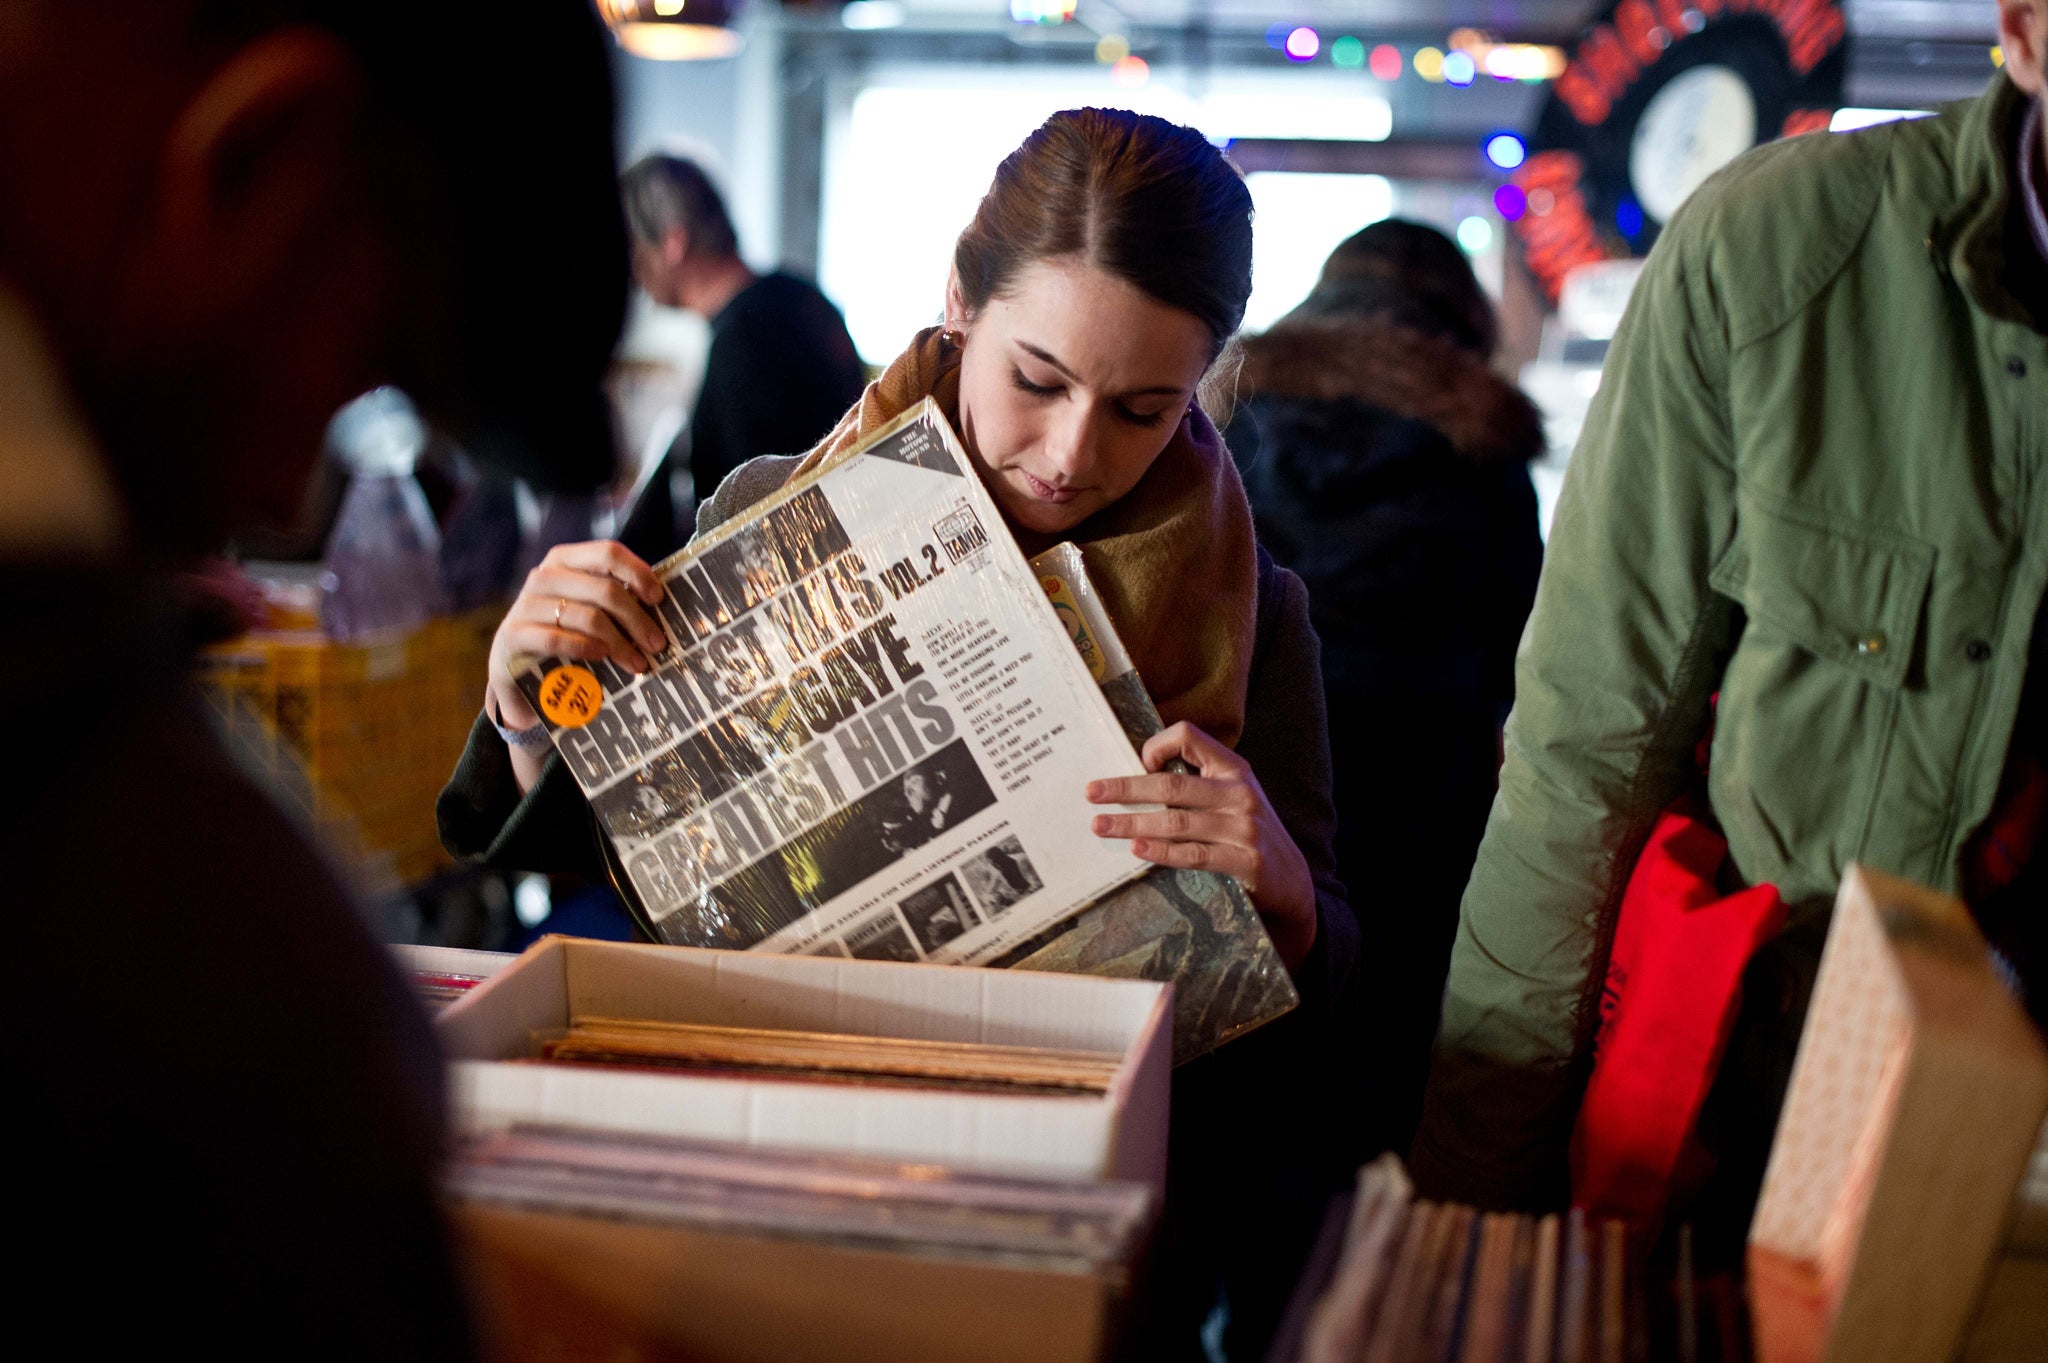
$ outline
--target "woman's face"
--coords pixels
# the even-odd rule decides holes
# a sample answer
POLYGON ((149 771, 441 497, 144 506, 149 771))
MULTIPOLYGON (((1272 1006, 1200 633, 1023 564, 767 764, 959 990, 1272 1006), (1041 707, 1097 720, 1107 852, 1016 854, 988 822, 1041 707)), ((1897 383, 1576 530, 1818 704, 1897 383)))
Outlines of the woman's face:
POLYGON ((949 320, 965 333, 960 382, 960 433, 993 496, 1013 526, 1043 535, 1062 534, 1131 491, 1163 450, 1189 407, 1212 357, 1213 337, 1196 316, 1159 302, 1099 268, 1066 258, 1031 263, 976 315, 963 317, 958 296, 949 297, 949 320))

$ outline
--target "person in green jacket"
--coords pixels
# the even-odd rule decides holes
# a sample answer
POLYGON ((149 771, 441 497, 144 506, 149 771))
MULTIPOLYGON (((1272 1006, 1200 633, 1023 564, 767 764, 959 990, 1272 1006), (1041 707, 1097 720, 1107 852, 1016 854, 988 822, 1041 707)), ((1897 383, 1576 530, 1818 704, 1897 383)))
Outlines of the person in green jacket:
MULTIPOLYGON (((1968 895, 1985 828, 2024 805, 2001 780, 2048 752, 2023 700, 2048 568, 2048 169, 2042 115, 2048 0, 1998 0, 2005 66, 1983 96, 1930 117, 1848 136, 1797 136, 1745 155, 1695 194, 1655 246, 1620 329, 1559 503, 1536 604, 1521 646, 1501 786, 1464 900, 1413 1168, 1424 1192, 1498 1206, 1562 1201, 1570 1133, 1586 1078, 1617 905, 1653 820, 1698 777, 1695 749, 1712 733, 1706 793, 1729 846, 1728 885, 1775 884, 1791 912, 1787 929, 1750 967, 1738 1036, 1709 1109, 1738 1089, 1751 1175, 1759 1177, 1833 891, 1852 861, 1968 895)), ((1729 1201, 1740 1231, 1756 1189, 1729 1201)))

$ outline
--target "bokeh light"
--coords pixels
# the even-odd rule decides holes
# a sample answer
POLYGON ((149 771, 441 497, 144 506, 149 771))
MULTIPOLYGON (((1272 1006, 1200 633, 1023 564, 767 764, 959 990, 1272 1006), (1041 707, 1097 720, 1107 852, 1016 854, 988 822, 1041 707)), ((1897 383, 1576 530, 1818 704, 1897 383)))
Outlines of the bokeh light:
POLYGON ((1274 50, 1282 50, 1293 25, 1282 21, 1273 23, 1266 31, 1265 37, 1267 45, 1274 50))
POLYGON ((872 31, 892 29, 904 25, 909 17, 901 0, 851 0, 840 11, 840 21, 843 27, 855 31, 872 31))
POLYGON ((1120 34, 1107 34, 1100 38, 1095 47, 1095 59, 1099 64, 1113 65, 1130 55, 1130 45, 1127 38, 1120 34))
POLYGON ((1330 54, 1333 64, 1343 69, 1358 69, 1364 65, 1366 58, 1364 44, 1354 36, 1339 36, 1330 44, 1330 54))
POLYGON ((1462 51, 1453 51, 1443 58, 1441 69, 1444 81, 1456 87, 1469 87, 1478 74, 1476 64, 1470 54, 1462 51))
POLYGON ((1284 51, 1290 59, 1299 62, 1312 61, 1320 49, 1320 37, 1312 27, 1300 26, 1292 30, 1286 37, 1284 51))
POLYGON ((1616 227, 1622 236, 1632 238, 1640 234, 1644 227, 1644 217, 1642 208, 1633 198, 1624 197, 1617 206, 1615 214, 1616 227))
POLYGON ((1518 186, 1511 184, 1503 184, 1494 190, 1493 201, 1496 210, 1504 220, 1512 222, 1520 219, 1529 208, 1528 198, 1518 186))
POLYGON ((1492 245, 1494 235, 1493 227, 1485 218, 1475 215, 1464 218, 1457 227, 1456 234, 1460 246, 1470 255, 1479 255, 1492 245))
POLYGON ((1373 76, 1382 81, 1390 82, 1398 79, 1402 73, 1403 61, 1400 51, 1391 44, 1382 44, 1375 47, 1370 54, 1369 68, 1373 76))
POLYGON ((1433 83, 1441 83, 1444 78, 1445 57, 1442 51, 1433 47, 1425 47, 1414 53, 1413 66, 1416 74, 1424 80, 1433 83))
POLYGON ((1126 55, 1111 66, 1111 76, 1114 83, 1120 87, 1130 89, 1143 88, 1150 80, 1149 64, 1143 58, 1132 55, 1126 55))
POLYGON ((1011 16, 1015 22, 1045 26, 1056 26, 1072 22, 1075 16, 1077 0, 1011 0, 1011 16))
POLYGON ((1496 167, 1503 170, 1512 170, 1522 165, 1526 158, 1526 148, 1521 138, 1511 132, 1501 132, 1488 137, 1484 148, 1487 159, 1496 167))

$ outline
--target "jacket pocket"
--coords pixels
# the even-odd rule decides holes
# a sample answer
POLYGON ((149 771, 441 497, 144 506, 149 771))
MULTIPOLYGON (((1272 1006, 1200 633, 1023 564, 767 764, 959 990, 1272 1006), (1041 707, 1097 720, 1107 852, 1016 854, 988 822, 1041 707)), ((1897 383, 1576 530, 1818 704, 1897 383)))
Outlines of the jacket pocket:
POLYGON ((1825 522, 1811 512, 1743 497, 1737 539, 1709 575, 1713 589, 1740 604, 1747 619, 1722 672, 1708 784, 1713 809, 1729 839, 1731 856, 1746 883, 1776 883, 1789 902, 1830 891, 1846 863, 1859 858, 1888 757, 1898 702, 1911 674, 1935 556, 1932 547, 1882 530, 1825 522))
POLYGON ((1740 508, 1741 527, 1735 541, 1709 575, 1711 586, 1741 604, 1751 622, 1759 622, 1814 655, 1848 667, 1861 679, 1894 691, 1906 682, 1934 564, 1932 546, 1880 529, 1826 523, 1811 514, 1745 497, 1740 508))

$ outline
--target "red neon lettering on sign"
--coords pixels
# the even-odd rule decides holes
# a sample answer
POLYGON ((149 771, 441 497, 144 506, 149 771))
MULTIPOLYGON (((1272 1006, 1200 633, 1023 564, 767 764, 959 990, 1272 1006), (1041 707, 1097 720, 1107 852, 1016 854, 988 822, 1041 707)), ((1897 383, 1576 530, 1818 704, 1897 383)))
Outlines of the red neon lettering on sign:
POLYGON ((1845 34, 1844 20, 1839 10, 1830 5, 1825 11, 1795 35, 1788 36, 1788 48, 1794 70, 1802 76, 1807 74, 1838 46, 1845 34))
POLYGON ((1511 181, 1526 192, 1542 189, 1555 193, 1574 188, 1583 174, 1583 164, 1578 154, 1568 151, 1550 150, 1532 154, 1512 177, 1511 181))
MULTIPOLYGON (((1611 22, 1594 25, 1582 38, 1553 88, 1576 120, 1589 128, 1605 122, 1636 80, 1688 34, 1688 0, 1620 0, 1611 22)), ((1554 301, 1570 268, 1606 259, 1610 255, 1590 216, 1582 189, 1584 168, 1577 154, 1548 150, 1531 156, 1510 180, 1526 193, 1545 189, 1555 198, 1548 215, 1527 214, 1514 225, 1530 269, 1554 301)), ((1689 0, 1698 22, 1707 24, 1726 15, 1755 14, 1769 18, 1785 43, 1793 72, 1804 77, 1841 44, 1847 29, 1837 0, 1689 0)), ((1781 136, 1793 136, 1826 128, 1831 114, 1827 109, 1800 109, 1786 116, 1781 136)))
POLYGON ((1529 268, 1551 299, 1556 299, 1566 274, 1575 267, 1607 258, 1586 209, 1584 197, 1579 187, 1585 170, 1581 158, 1573 152, 1550 150, 1532 155, 1511 179, 1525 193, 1541 189, 1554 195, 1555 203, 1548 215, 1527 214, 1515 224, 1529 268))
POLYGON ((1589 219, 1580 204, 1567 208, 1562 202, 1550 217, 1555 221, 1540 229, 1536 239, 1527 243, 1527 260, 1532 269, 1554 294, 1570 270, 1586 263, 1607 259, 1606 253, 1597 242, 1589 219))
POLYGON ((1557 206, 1533 239, 1525 242, 1525 254, 1529 268, 1553 300, 1559 295, 1564 278, 1575 268, 1607 259, 1607 253, 1600 244, 1581 201, 1574 195, 1560 198, 1557 206))
POLYGON ((1596 82, 1577 65, 1572 65, 1558 78, 1554 87, 1557 94, 1578 121, 1585 126, 1596 126, 1605 121, 1611 111, 1612 103, 1600 90, 1596 82))
POLYGON ((1625 48, 1640 66, 1646 68, 1654 64, 1666 46, 1658 41, 1661 30, 1648 4, 1643 0, 1624 0, 1615 13, 1615 26, 1625 48))
POLYGON ((1590 34, 1581 46, 1579 58, 1586 63, 1605 96, 1611 101, 1620 99, 1639 71, 1610 24, 1601 24, 1590 34))

